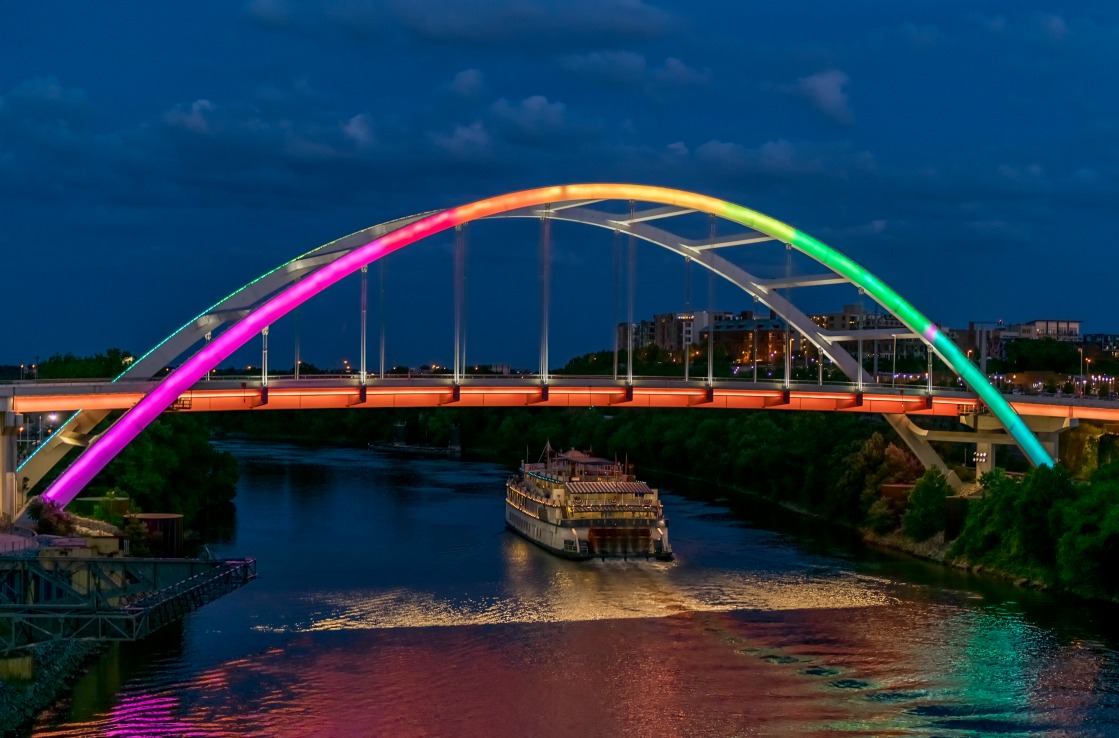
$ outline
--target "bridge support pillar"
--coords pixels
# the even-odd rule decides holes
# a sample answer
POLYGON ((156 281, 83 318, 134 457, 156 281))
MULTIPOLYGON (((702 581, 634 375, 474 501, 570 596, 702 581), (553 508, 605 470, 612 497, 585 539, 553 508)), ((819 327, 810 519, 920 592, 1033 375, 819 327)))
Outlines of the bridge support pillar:
POLYGON ((1078 419, 1034 416, 1021 416, 1028 426, 1035 434, 1045 449, 1055 461, 1059 461, 1059 434, 1069 429, 1077 427, 1079 423, 1078 419))
POLYGON ((14 399, 10 394, 6 396, 0 396, 0 522, 12 522, 24 503, 24 492, 17 480, 18 449, 17 445, 18 433, 23 421, 22 416, 13 411, 14 399))
MULTIPOLYGON (((1059 434, 1078 425, 1078 419, 1071 418, 1040 416, 1028 416, 1022 415, 1022 419, 1039 440, 1045 449, 1055 461, 1059 460, 1059 434)), ((970 414, 959 417, 962 423, 973 428, 980 434, 1003 430, 1001 423, 994 416, 983 414, 970 414)), ((976 456, 977 479, 994 466, 994 456, 991 443, 977 443, 976 456), (983 452, 987 453, 986 457, 989 468, 983 469, 983 452)), ((1005 433, 1008 442, 1013 443, 1012 437, 1005 433)))
POLYGON ((981 442, 976 444, 976 450, 975 455, 976 481, 979 482, 983 476, 993 470, 995 466, 994 444, 987 442, 981 442))

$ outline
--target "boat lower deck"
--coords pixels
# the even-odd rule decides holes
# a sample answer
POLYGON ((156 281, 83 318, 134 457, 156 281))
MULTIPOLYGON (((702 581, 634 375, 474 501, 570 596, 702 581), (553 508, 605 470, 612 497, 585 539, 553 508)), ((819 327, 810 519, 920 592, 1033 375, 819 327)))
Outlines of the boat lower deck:
POLYGON ((562 527, 539 519, 508 503, 506 507, 506 523, 509 528, 534 543, 557 555, 574 560, 584 560, 594 558, 655 558, 661 560, 671 560, 672 554, 665 541, 663 529, 654 526, 630 524, 624 527, 617 526, 601 527, 592 525, 584 527, 562 527))

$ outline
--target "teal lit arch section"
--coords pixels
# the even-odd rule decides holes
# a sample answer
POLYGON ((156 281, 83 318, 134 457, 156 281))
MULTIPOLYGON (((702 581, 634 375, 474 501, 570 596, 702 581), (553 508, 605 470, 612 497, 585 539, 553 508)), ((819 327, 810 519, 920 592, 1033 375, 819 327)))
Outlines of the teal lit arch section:
POLYGON ((973 363, 934 324, 886 284, 841 253, 805 233, 762 213, 716 198, 680 190, 643 185, 594 183, 548 187, 511 193, 434 213, 356 247, 266 300, 184 362, 110 428, 52 483, 43 497, 60 505, 67 505, 96 474, 167 407, 236 350, 293 309, 350 274, 388 254, 440 232, 468 222, 524 208, 568 202, 598 200, 631 200, 679 207, 714 215, 769 235, 790 245, 855 284, 922 338, 956 371, 1003 424, 1034 465, 1053 465, 1052 458, 1022 420, 973 363))

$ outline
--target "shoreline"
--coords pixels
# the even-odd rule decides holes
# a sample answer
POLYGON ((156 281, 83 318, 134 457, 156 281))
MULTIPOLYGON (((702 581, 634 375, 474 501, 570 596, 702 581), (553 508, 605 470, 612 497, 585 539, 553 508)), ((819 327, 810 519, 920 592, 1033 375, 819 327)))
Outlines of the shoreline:
MULTIPOLYGON (((943 531, 924 541, 912 541, 899 529, 881 535, 868 528, 834 521, 821 514, 794 504, 773 499, 742 487, 716 482, 680 472, 652 467, 646 467, 653 476, 679 479, 694 484, 710 484, 719 489, 734 493, 748 499, 760 501, 805 518, 826 522, 831 529, 846 531, 858 537, 863 545, 879 551, 900 554, 919 560, 938 564, 947 568, 1011 584, 1017 587, 1054 594, 1069 594, 1086 601, 1119 603, 1119 598, 1102 597, 1059 587, 989 565, 971 563, 963 559, 947 557, 952 542, 945 540, 943 531)), ((733 509, 733 498, 723 495, 701 497, 703 499, 733 509)), ((679 493, 689 498, 693 495, 679 493)))
POLYGON ((103 641, 71 640, 38 644, 10 656, 30 655, 33 664, 31 678, 25 682, 0 681, 0 737, 5 738, 26 735, 37 718, 44 712, 71 694, 76 681, 88 671, 94 662, 108 650, 109 645, 103 641))

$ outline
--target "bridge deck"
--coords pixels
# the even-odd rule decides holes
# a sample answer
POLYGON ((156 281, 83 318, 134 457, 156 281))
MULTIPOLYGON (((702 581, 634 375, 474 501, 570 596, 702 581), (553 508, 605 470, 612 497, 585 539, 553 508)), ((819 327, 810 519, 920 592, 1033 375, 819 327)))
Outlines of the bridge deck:
MULTIPOLYGON (((703 407, 733 409, 772 409, 898 413, 951 416, 975 410, 976 399, 966 393, 945 391, 930 398, 923 389, 895 389, 876 387, 860 394, 850 386, 803 384, 786 391, 772 383, 718 382, 709 393, 704 385, 668 379, 641 379, 631 389, 610 379, 554 377, 545 391, 536 379, 507 379, 467 380, 456 389, 449 380, 438 378, 393 379, 372 381, 366 388, 364 402, 357 380, 270 380, 266 402, 259 381, 203 381, 181 396, 171 409, 186 412, 240 411, 257 409, 400 408, 452 405, 463 407, 521 407, 614 406, 659 408, 680 407, 703 407)), ((126 409, 138 402, 155 383, 109 383, 20 385, 14 397, 14 410, 25 413, 94 409, 109 410, 126 409)))
MULTIPOLYGON (((930 402, 926 387, 913 385, 896 388, 870 383, 861 394, 850 384, 795 383, 786 394, 778 382, 717 381, 709 394, 705 384, 669 378, 639 378, 630 390, 610 378, 552 376, 546 393, 536 377, 469 377, 456 390, 448 377, 425 377, 370 379, 363 402, 358 381, 353 377, 270 379, 265 403, 259 377, 203 381, 181 396, 171 409, 184 412, 350 408, 399 408, 448 406, 473 407, 546 407, 607 406, 660 408, 679 407, 837 411, 946 416, 974 412, 979 400, 967 392, 934 387, 930 402)), ((157 384, 153 381, 103 382, 23 382, 0 386, 0 394, 12 395, 15 412, 27 413, 86 410, 121 410, 130 408, 157 384)), ((1092 420, 1119 421, 1119 402, 1082 398, 1007 395, 1013 409, 1021 415, 1092 420)))

